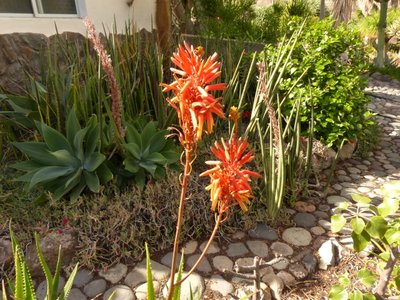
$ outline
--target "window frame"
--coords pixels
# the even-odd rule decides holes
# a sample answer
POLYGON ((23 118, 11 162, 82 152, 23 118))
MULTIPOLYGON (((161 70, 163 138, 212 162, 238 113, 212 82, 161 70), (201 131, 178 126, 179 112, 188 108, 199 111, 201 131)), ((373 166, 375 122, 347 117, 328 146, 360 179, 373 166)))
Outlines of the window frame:
POLYGON ((0 18, 3 17, 13 17, 18 18, 16 17, 27 18, 79 18, 84 16, 87 14, 86 9, 85 0, 75 0, 76 14, 53 14, 39 13, 38 6, 38 1, 41 1, 39 0, 30 0, 31 2, 33 13, 4 13, 0 12, 0 18))

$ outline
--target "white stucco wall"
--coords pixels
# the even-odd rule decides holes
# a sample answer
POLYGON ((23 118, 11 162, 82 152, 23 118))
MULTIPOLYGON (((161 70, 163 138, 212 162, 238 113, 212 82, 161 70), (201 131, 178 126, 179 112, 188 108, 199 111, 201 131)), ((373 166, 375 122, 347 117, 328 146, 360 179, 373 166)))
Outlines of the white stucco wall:
MULTIPOLYGON (((113 29, 114 19, 118 32, 124 32, 126 22, 132 20, 136 25, 138 29, 144 28, 151 29, 151 22, 155 9, 155 0, 134 0, 131 6, 127 5, 127 0, 84 0, 86 8, 87 15, 94 23, 97 30, 103 32, 103 25, 109 31, 113 29)), ((18 32, 30 32, 41 33, 49 36, 56 33, 55 23, 60 33, 66 31, 78 32, 85 34, 86 30, 80 18, 59 18, 37 17, 32 17, 4 15, 0 14, 0 34, 18 32)))

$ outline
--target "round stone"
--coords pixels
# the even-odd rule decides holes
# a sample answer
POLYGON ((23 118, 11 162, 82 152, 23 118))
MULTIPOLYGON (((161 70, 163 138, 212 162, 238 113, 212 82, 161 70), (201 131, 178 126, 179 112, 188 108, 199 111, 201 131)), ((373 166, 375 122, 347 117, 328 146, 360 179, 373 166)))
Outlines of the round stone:
POLYGON ((184 252, 185 256, 187 254, 193 254, 196 250, 198 245, 198 241, 194 240, 187 242, 184 247, 184 252))
POLYGON ((271 246, 271 250, 278 256, 291 256, 293 253, 294 252, 292 248, 288 245, 284 243, 280 242, 274 242, 271 246))
POLYGON ((290 244, 294 245, 295 246, 306 246, 310 244, 312 239, 311 233, 306 230, 307 229, 297 227, 293 227, 285 230, 282 235, 283 240, 290 244))
MULTIPOLYGON (((164 255, 161 259, 161 262, 163 265, 171 267, 172 263, 172 260, 173 252, 168 252, 168 253, 164 255)), ((180 263, 181 257, 181 253, 178 253, 175 265, 176 268, 178 268, 180 263)))
POLYGON ((277 240, 278 238, 278 236, 275 230, 269 226, 263 223, 258 223, 255 228, 250 230, 249 233, 250 237, 257 239, 271 240, 277 240))
MULTIPOLYGON (((202 277, 196 273, 192 273, 181 285, 181 292, 180 299, 183 300, 188 300, 194 298, 191 296, 196 295, 196 299, 202 299, 202 295, 204 291, 205 287, 205 285, 204 281, 202 277)), ((164 287, 163 292, 164 297, 168 296, 167 295, 168 290, 169 286, 169 281, 168 284, 164 287)), ((186 276, 188 274, 185 272, 182 273, 182 278, 186 276)), ((177 274, 175 274, 176 278, 177 274)))
POLYGON ((280 260, 276 263, 273 264, 272 267, 277 270, 281 270, 286 269, 289 264, 289 260, 288 259, 283 257, 284 258, 280 258, 280 260))
POLYGON ((350 173, 353 174, 359 174, 362 172, 357 168, 353 167, 349 167, 347 168, 350 173))
POLYGON ((265 242, 257 240, 250 240, 246 242, 246 243, 248 247, 253 254, 262 258, 267 257, 268 255, 268 246, 265 242))
POLYGON ((339 206, 341 202, 342 203, 345 202, 349 202, 348 199, 345 198, 340 196, 334 195, 330 196, 328 196, 327 199, 327 203, 332 205, 339 206))
MULTIPOLYGON (((215 241, 213 241, 210 246, 207 252, 207 254, 215 254, 220 252, 220 249, 218 245, 215 241)), ((200 251, 203 251, 207 243, 207 241, 203 242, 200 246, 200 251)))
POLYGON ((87 297, 77 288, 72 288, 70 292, 67 299, 70 300, 87 300, 87 297))
POLYGON ((294 208, 299 212, 304 213, 309 212, 313 212, 317 209, 316 208, 314 204, 302 201, 297 201, 294 208))
POLYGON ((350 177, 345 175, 340 175, 337 177, 340 182, 350 182, 352 181, 350 177))
POLYGON ((331 223, 329 221, 322 219, 318 221, 318 224, 326 230, 330 231, 331 229, 331 223))
POLYGON ((337 183, 332 186, 336 191, 339 191, 343 189, 342 185, 341 185, 337 183))
POLYGON ((210 279, 208 285, 209 286, 211 290, 221 293, 224 297, 229 295, 229 294, 234 292, 234 286, 229 282, 224 279, 219 275, 213 275, 210 279))
POLYGON ((320 204, 318 207, 319 210, 325 212, 329 211, 330 210, 330 206, 325 204, 320 204))
POLYGON ((93 273, 90 271, 86 269, 82 269, 78 271, 74 279, 73 286, 80 288, 82 287, 93 279, 93 273))
POLYGON ((309 230, 315 235, 321 235, 325 233, 325 231, 322 227, 318 226, 314 226, 316 227, 313 227, 309 230))
POLYGON ((289 271, 293 274, 295 278, 299 279, 303 279, 308 276, 308 272, 302 264, 298 263, 294 263, 289 266, 289 271))
MULTIPOLYGON (((136 299, 141 300, 146 300, 148 299, 147 290, 147 282, 138 286, 135 290, 136 299)), ((158 294, 161 288, 161 283, 157 281, 153 281, 153 287, 156 294, 158 294)))
MULTIPOLYGON (((206 257, 205 256, 197 267, 196 270, 202 273, 208 274, 211 273, 212 269, 211 266, 206 257)), ((191 255, 187 260, 186 264, 190 267, 188 268, 192 268, 197 261, 200 256, 200 254, 194 254, 196 255, 191 255)))
POLYGON ((309 213, 298 213, 294 216, 293 220, 297 226, 304 227, 308 228, 309 227, 315 226, 316 222, 316 217, 313 215, 309 213))
MULTIPOLYGON (((42 300, 46 298, 47 294, 47 281, 42 281, 37 288, 36 292, 36 296, 38 300, 42 300)), ((65 284, 65 279, 62 277, 61 278, 60 276, 57 290, 59 293, 64 286, 65 284)))
POLYGON ((336 174, 339 175, 347 175, 346 171, 341 169, 340 169, 336 171, 336 174))
POLYGON ((229 257, 235 257, 242 256, 248 253, 249 251, 244 244, 245 243, 237 242, 239 243, 235 243, 229 244, 228 248, 226 252, 229 257))
POLYGON ((317 218, 322 219, 329 219, 329 215, 325 212, 321 211, 317 211, 315 212, 314 213, 314 214, 317 218))
POLYGON ((359 187, 358 186, 357 190, 362 193, 368 193, 372 190, 370 188, 363 186, 359 187))
POLYGON ((295 283, 296 285, 296 279, 289 273, 285 271, 279 271, 276 275, 281 278, 284 284, 284 285, 289 287, 294 285, 295 283))
POLYGON ((136 298, 133 292, 128 286, 122 285, 117 285, 112 287, 106 291, 103 297, 103 300, 108 300, 111 295, 112 293, 113 295, 112 300, 135 300, 136 298))
POLYGON ((225 271, 224 270, 224 269, 229 270, 231 271, 233 268, 233 261, 229 258, 226 256, 215 256, 213 259, 212 264, 213 262, 213 266, 221 272, 225 271))
POLYGON ((232 238, 236 240, 241 240, 246 237, 246 234, 245 233, 241 231, 239 231, 235 232, 233 235, 232 233, 232 238))
POLYGON ((98 295, 103 293, 106 289, 106 281, 103 279, 97 279, 93 281, 92 281, 85 286, 84 288, 84 292, 88 297, 93 298, 98 295))
POLYGON ((118 264, 104 271, 103 270, 99 272, 99 276, 103 277, 105 279, 113 284, 114 284, 120 281, 126 274, 128 269, 126 265, 119 263, 118 264))

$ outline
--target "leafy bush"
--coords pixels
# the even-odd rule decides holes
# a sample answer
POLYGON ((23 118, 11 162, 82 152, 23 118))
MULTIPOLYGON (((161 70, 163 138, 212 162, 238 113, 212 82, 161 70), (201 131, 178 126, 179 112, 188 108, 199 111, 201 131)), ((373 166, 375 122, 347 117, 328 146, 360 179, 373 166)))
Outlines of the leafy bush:
MULTIPOLYGON (((362 75, 366 70, 365 55, 361 41, 356 32, 341 26, 334 28, 330 20, 316 21, 310 20, 298 38, 291 56, 287 56, 287 66, 278 89, 282 97, 287 96, 282 109, 288 115, 295 102, 300 99, 301 119, 303 129, 307 127, 311 117, 311 106, 314 106, 314 131, 315 137, 325 144, 339 146, 342 141, 356 138, 363 129, 372 122, 370 118, 372 114, 367 109, 368 99, 363 92, 367 82, 362 75)), ((268 61, 272 61, 279 54, 275 47, 267 44, 264 55, 268 61)))
POLYGON ((44 140, 43 142, 18 142, 14 144, 19 150, 28 156, 30 160, 14 164, 14 168, 27 172, 16 180, 28 182, 28 190, 37 185, 41 185, 47 190, 53 193, 55 199, 59 199, 66 194, 70 192, 70 198, 75 199, 81 194, 85 187, 89 187, 92 192, 98 192, 100 187, 100 177, 104 183, 112 179, 112 173, 103 163, 107 157, 98 152, 99 138, 100 134, 96 116, 93 116, 89 119, 88 124, 85 128, 81 128, 73 109, 69 114, 66 126, 66 136, 54 129, 41 122, 36 122, 37 127, 44 140))
POLYGON ((396 295, 400 290, 400 267, 398 263, 400 256, 400 219, 396 214, 399 208, 400 194, 400 181, 394 181, 385 184, 383 188, 384 200, 378 205, 374 205, 369 198, 357 194, 352 195, 355 205, 348 202, 342 202, 336 210, 332 218, 332 232, 340 232, 344 226, 349 223, 352 231, 351 235, 354 245, 354 250, 358 252, 363 251, 370 242, 377 247, 378 254, 374 254, 378 260, 379 275, 372 271, 366 268, 361 269, 358 273, 359 282, 365 287, 363 291, 354 288, 354 283, 350 283, 350 280, 344 276, 340 279, 339 283, 333 286, 328 299, 384 299, 387 288, 392 289, 397 289, 396 295))

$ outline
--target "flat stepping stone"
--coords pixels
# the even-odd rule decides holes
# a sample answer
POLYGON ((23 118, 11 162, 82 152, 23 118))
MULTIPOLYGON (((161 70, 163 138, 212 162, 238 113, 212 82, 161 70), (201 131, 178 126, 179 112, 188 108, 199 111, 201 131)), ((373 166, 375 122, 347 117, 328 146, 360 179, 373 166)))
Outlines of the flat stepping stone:
POLYGON ((86 269, 81 269, 80 271, 79 269, 74 279, 73 286, 80 288, 81 288, 93 279, 93 273, 90 271, 86 269))
POLYGON ((310 227, 312 227, 316 225, 316 217, 313 215, 309 213, 298 213, 294 216, 293 220, 297 226, 309 228, 310 227))
POLYGON ((257 239, 260 239, 273 241, 278 239, 278 237, 277 233, 274 229, 267 225, 263 223, 258 223, 254 229, 249 230, 249 233, 250 237, 257 239))
POLYGON ((313 212, 317 209, 316 208, 314 204, 302 201, 297 201, 295 204, 294 209, 298 211, 299 212, 305 213, 308 212, 313 212))
MULTIPOLYGON (((212 271, 212 269, 207 257, 204 257, 198 266, 197 265, 196 271, 198 271, 206 274, 210 274, 212 271)), ((188 268, 192 268, 197 261, 200 256, 200 254, 194 254, 196 255, 191 255, 187 260, 186 264, 190 267, 188 268)))
POLYGON ((296 284, 297 280, 289 273, 285 271, 279 271, 276 275, 281 278, 285 286, 290 287, 296 284))
MULTIPOLYGON (((181 293, 180 298, 181 300, 202 299, 202 295, 205 289, 205 285, 204 281, 202 277, 196 273, 192 273, 181 285, 181 293)), ((169 281, 168 284, 164 287, 163 292, 164 297, 166 297, 169 286, 169 281)), ((185 272, 182 273, 182 278, 186 276, 188 274, 185 272)), ((177 274, 175 274, 176 278, 177 274)))
MULTIPOLYGON (((135 290, 135 295, 137 300, 146 300, 148 299, 147 292, 147 282, 138 286, 135 290)), ((153 281, 153 285, 155 293, 158 294, 161 288, 161 283, 157 281, 153 281)))
POLYGON ((297 227, 293 227, 285 230, 282 235, 283 240, 292 245, 297 246, 307 246, 311 243, 312 237, 310 233, 306 229, 297 227))
POLYGON ((93 281, 92 281, 85 286, 84 288, 84 292, 89 298, 93 298, 103 293, 106 289, 106 281, 103 279, 97 279, 93 281))
POLYGON ((194 254, 192 253, 196 252, 198 245, 198 241, 194 240, 187 242, 184 247, 184 252, 185 256, 187 254, 194 254))
POLYGON ((208 285, 211 290, 221 293, 224 297, 229 295, 229 294, 234 292, 234 286, 229 282, 224 279, 223 278, 222 276, 218 275, 213 275, 210 279, 208 285))
POLYGON ((108 300, 111 295, 112 293, 113 295, 112 300, 135 300, 136 298, 133 292, 128 286, 124 285, 117 285, 112 287, 106 291, 103 297, 103 300, 108 300))
POLYGON ((253 254, 262 258, 264 258, 268 256, 268 246, 265 242, 257 240, 250 240, 246 242, 247 246, 253 254))
POLYGON ((99 276, 103 277, 105 279, 113 284, 114 284, 120 281, 126 274, 128 269, 126 265, 119 263, 118 264, 112 267, 105 271, 101 271, 99 272, 99 276))
POLYGON ((282 270, 286 269, 289 264, 289 260, 286 258, 281 258, 278 262, 272 265, 273 268, 277 270, 282 270))
POLYGON ((328 196, 327 199, 327 203, 333 205, 338 206, 341 204, 339 203, 347 202, 345 203, 349 202, 348 199, 345 198, 341 196, 333 195, 332 196, 328 196))
POLYGON ((228 248, 226 252, 229 257, 235 257, 242 256, 248 253, 249 253, 249 251, 244 244, 245 243, 237 242, 239 243, 235 243, 229 244, 228 248))
POLYGON ((233 269, 233 262, 229 257, 220 255, 221 256, 216 256, 214 257, 212 262, 214 267, 220 271, 221 272, 223 272, 224 269, 232 271, 233 269))
POLYGON ((68 296, 67 300, 87 300, 87 297, 77 288, 72 288, 68 296))
POLYGON ((267 274, 262 277, 262 282, 266 283, 269 287, 270 288, 273 299, 281 299, 282 292, 284 288, 284 284, 283 280, 272 272, 267 274))
MULTIPOLYGON (((171 267, 172 263, 172 259, 173 251, 169 252, 161 258, 161 263, 166 266, 171 267)), ((178 253, 175 265, 176 268, 178 268, 180 263, 181 258, 181 254, 179 253, 178 253)), ((185 254, 187 254, 186 251, 185 254)))
MULTIPOLYGON (((142 283, 146 282, 147 278, 146 260, 141 261, 143 262, 138 263, 130 273, 128 273, 124 281, 124 283, 133 289, 138 285, 142 283)), ((153 279, 157 281, 162 281, 168 278, 170 274, 170 269, 167 267, 155 261, 151 260, 151 263, 153 279)))
POLYGON ((317 211, 315 212, 314 213, 314 214, 317 218, 322 219, 329 219, 329 215, 325 212, 321 211, 317 211))
POLYGON ((315 226, 315 227, 310 228, 311 233, 313 233, 315 235, 321 235, 325 233, 326 232, 323 228, 319 226, 315 226))
POLYGON ((329 221, 322 219, 323 220, 319 220, 318 223, 322 228, 328 231, 332 230, 331 229, 331 223, 329 221))
POLYGON ((300 280, 305 278, 308 276, 308 272, 302 264, 298 263, 294 263, 289 266, 289 272, 291 272, 294 276, 296 278, 300 280))
MULTIPOLYGON (((220 252, 220 249, 218 245, 215 241, 213 241, 210 246, 207 251, 207 254, 215 254, 220 252)), ((206 241, 202 243, 199 248, 201 252, 202 252, 205 247, 207 243, 207 241, 206 241)))
POLYGON ((280 242, 274 242, 271 246, 271 250, 278 256, 291 256, 293 253, 294 252, 291 246, 287 245, 286 243, 280 242))
MULTIPOLYGON (((39 285, 36 290, 36 296, 38 300, 43 300, 46 298, 47 294, 47 281, 42 281, 39 285)), ((60 276, 59 280, 58 287, 57 291, 59 292, 61 291, 65 284, 65 280, 64 278, 60 276)))

